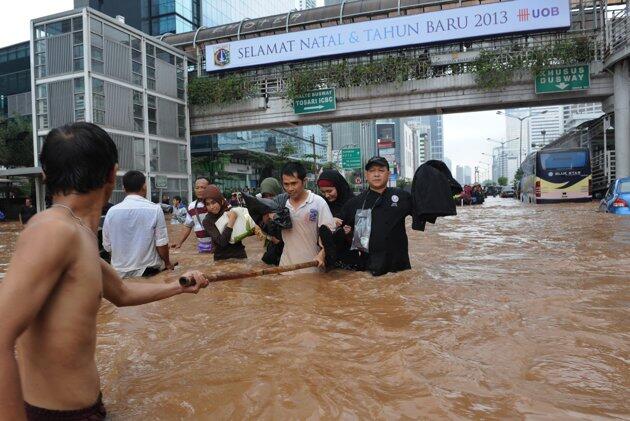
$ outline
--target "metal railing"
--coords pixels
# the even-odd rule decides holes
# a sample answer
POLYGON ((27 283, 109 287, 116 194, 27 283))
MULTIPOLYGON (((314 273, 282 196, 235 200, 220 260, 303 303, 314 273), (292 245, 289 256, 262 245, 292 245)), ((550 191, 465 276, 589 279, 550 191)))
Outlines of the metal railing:
MULTIPOLYGON (((423 71, 421 77, 407 80, 428 79, 454 75, 471 73, 474 69, 474 62, 446 64, 440 64, 432 63, 432 57, 447 55, 457 53, 490 51, 495 53, 498 62, 511 60, 518 58, 524 61, 533 60, 533 54, 541 49, 562 41, 577 40, 585 40, 590 50, 590 56, 595 60, 603 60, 604 48, 601 31, 595 30, 561 32, 502 37, 430 46, 408 47, 387 52, 369 53, 359 56, 311 61, 299 63, 291 63, 246 70, 236 70, 232 73, 245 77, 255 84, 255 97, 283 96, 286 92, 287 82, 287 77, 293 70, 312 69, 317 70, 344 63, 350 66, 367 63, 388 58, 398 58, 415 59, 426 67, 423 71)), ((322 79, 317 82, 322 86, 328 86, 330 81, 322 79)))
POLYGON ((628 46, 630 26, 630 17, 628 13, 628 7, 610 12, 606 22, 605 31, 601 34, 604 38, 603 42, 605 47, 604 53, 604 57, 607 58, 624 49, 628 46))

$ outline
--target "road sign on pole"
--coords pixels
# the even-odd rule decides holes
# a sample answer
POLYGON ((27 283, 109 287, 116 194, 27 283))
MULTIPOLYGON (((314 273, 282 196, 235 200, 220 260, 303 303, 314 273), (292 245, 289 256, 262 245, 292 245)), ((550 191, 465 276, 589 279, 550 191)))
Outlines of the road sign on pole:
POLYGON ((360 148, 351 148, 347 149, 342 149, 342 169, 352 169, 361 168, 362 165, 361 160, 361 152, 360 148))
POLYGON ((156 175, 155 178, 155 184, 156 188, 160 189, 164 189, 167 188, 168 184, 168 180, 166 176, 162 175, 156 175))
POLYGON ((590 66, 588 65, 580 65, 560 67, 556 67, 543 70, 536 75, 535 82, 536 94, 565 92, 577 90, 584 90, 590 88, 590 66))
POLYGON ((294 112, 296 114, 305 114, 327 112, 336 110, 336 97, 334 88, 330 88, 328 89, 322 89, 309 92, 302 96, 296 97, 293 102, 294 112))

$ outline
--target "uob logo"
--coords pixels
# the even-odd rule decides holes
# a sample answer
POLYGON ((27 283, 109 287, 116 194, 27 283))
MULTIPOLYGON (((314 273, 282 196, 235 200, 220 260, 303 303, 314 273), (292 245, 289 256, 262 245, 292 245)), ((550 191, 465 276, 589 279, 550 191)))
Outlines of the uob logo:
POLYGON ((550 7, 552 8, 532 9, 532 18, 537 19, 541 17, 558 16, 559 14, 559 8, 557 7, 550 7))

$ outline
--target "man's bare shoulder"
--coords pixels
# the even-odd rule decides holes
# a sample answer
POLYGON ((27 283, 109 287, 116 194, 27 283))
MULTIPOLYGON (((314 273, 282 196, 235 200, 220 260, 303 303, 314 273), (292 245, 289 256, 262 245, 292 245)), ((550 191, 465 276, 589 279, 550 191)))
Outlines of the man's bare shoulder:
POLYGON ((79 226, 58 211, 53 209, 49 209, 33 216, 25 227, 21 234, 17 244, 18 248, 25 243, 37 242, 52 247, 56 247, 68 245, 76 241, 79 234, 79 226))

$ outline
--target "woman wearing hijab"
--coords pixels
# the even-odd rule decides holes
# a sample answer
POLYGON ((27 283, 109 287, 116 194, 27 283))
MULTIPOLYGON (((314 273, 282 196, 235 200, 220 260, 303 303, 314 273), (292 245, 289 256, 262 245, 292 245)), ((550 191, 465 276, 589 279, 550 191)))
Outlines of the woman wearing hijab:
POLYGON ((244 245, 240 242, 233 244, 230 243, 233 228, 237 218, 236 213, 229 211, 229 205, 217 186, 210 184, 205 191, 205 199, 208 212, 203 221, 204 228, 210 236, 212 240, 214 251, 214 261, 230 259, 246 259, 247 257, 244 245), (216 226, 217 220, 227 211, 228 223, 221 233, 216 226))
POLYGON ((335 249, 334 265, 340 268, 350 270, 360 270, 358 250, 350 250, 351 246, 351 242, 347 236, 348 232, 344 231, 341 217, 343 208, 347 201, 351 199, 354 195, 348 183, 342 174, 335 170, 324 170, 319 177, 317 184, 331 210, 337 229, 332 234, 324 232, 327 227, 320 227, 320 237, 324 244, 331 242, 335 249))
POLYGON ((272 198, 282 193, 282 187, 277 179, 272 177, 268 177, 263 180, 260 185, 260 192, 262 198, 272 198))
POLYGON ((342 226, 341 211, 346 202, 353 197, 353 194, 348 183, 342 174, 341 174, 336 170, 329 169, 323 171, 319 177, 317 184, 327 203, 335 220, 337 227, 342 226))

